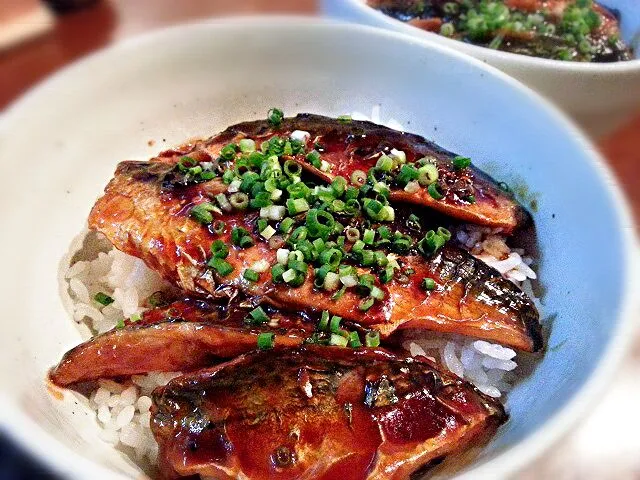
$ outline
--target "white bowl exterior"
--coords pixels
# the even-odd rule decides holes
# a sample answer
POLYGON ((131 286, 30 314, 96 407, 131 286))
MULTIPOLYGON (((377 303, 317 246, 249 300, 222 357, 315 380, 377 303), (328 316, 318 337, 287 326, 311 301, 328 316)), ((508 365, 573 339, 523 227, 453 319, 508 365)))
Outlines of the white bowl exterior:
POLYGON ((143 158, 194 136, 206 136, 236 121, 263 117, 270 106, 281 106, 289 114, 306 111, 336 115, 381 105, 383 117, 395 119, 445 147, 471 157, 477 165, 504 181, 528 186, 540 205, 535 214, 541 253, 539 272, 547 291, 543 319, 556 315, 549 342, 551 347, 533 375, 515 389, 506 403, 513 417, 480 456, 471 475, 493 476, 516 468, 565 430, 611 373, 629 336, 629 286, 632 267, 632 227, 615 186, 586 141, 568 123, 528 90, 493 69, 448 50, 391 33, 354 26, 330 26, 311 21, 273 21, 182 27, 150 35, 99 54, 57 75, 11 108, 0 125, 0 157, 6 172, 16 171, 16 181, 6 182, 0 194, 5 235, 2 240, 4 265, 11 276, 2 277, 5 337, 0 357, 4 366, 0 382, 11 411, 27 417, 30 432, 15 417, 4 426, 46 460, 86 478, 119 473, 135 478, 136 466, 97 439, 97 427, 77 396, 67 393, 63 402, 48 394, 42 378, 66 350, 81 341, 78 332, 61 305, 56 279, 58 263, 85 222, 88 211, 120 159, 143 158), (28 158, 27 169, 15 165, 28 158))
MULTIPOLYGON (((322 0, 323 11, 328 16, 401 32, 463 52, 499 69, 519 80, 548 98, 568 113, 592 136, 601 136, 611 132, 640 109, 640 59, 610 64, 581 64, 577 62, 561 62, 501 52, 446 38, 437 34, 424 31, 390 17, 367 6, 365 0, 322 0)), ((607 0, 600 3, 620 10, 622 14, 622 30, 624 39, 637 45, 636 54, 640 54, 640 3, 633 0, 607 0)))

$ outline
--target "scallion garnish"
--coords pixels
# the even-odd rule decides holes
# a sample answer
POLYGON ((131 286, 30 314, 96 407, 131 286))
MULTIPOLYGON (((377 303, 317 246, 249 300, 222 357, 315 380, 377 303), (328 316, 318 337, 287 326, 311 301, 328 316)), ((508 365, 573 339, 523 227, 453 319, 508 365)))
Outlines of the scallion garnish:
POLYGON ((249 312, 248 316, 245 319, 246 322, 255 325, 261 325, 269 322, 270 318, 264 311, 260 305, 249 312))
POLYGON ((348 341, 349 347, 353 348, 357 348, 362 346, 359 335, 357 331, 353 331, 349 333, 349 337, 348 341))
POLYGON ((368 311, 373 305, 375 301, 375 299, 371 297, 369 297, 360 301, 358 308, 362 311, 368 311))
POLYGON ((422 280, 421 285, 421 286, 424 290, 429 291, 434 290, 436 286, 436 282, 431 278, 426 277, 422 280))
POLYGON ((332 317, 329 324, 329 330, 333 333, 338 333, 340 329, 340 325, 342 318, 339 316, 332 316, 332 317))
POLYGON ((274 348, 275 342, 275 334, 268 332, 264 333, 260 333, 257 338, 257 345, 260 350, 265 350, 274 348))
POLYGON ((282 123, 284 116, 283 111, 277 108, 273 108, 268 111, 267 118, 269 124, 274 127, 279 127, 282 123))
POLYGON ((243 273, 243 277, 247 280, 253 282, 257 282, 259 279, 259 273, 254 270, 250 269, 245 269, 243 273))
POLYGON ((237 148, 238 147, 234 144, 228 144, 221 149, 220 153, 220 157, 221 157, 225 160, 229 161, 234 159, 236 154, 237 148))
POLYGON ((444 196, 441 192, 437 184, 435 183, 430 183, 427 188, 429 194, 433 199, 438 200, 439 200, 445 197, 444 196))
POLYGON ((117 320, 115 327, 117 329, 123 329, 125 326, 124 319, 121 318, 117 320))
POLYGON ((348 343, 348 339, 336 333, 332 333, 330 337, 329 344, 333 346, 346 347, 348 343))
POLYGON ((379 333, 380 332, 376 331, 371 330, 373 331, 368 331, 365 336, 365 345, 368 347, 374 348, 379 346, 380 344, 380 338, 379 333))
POLYGON ((114 301, 114 299, 108 295, 102 292, 99 292, 95 294, 94 299, 95 301, 104 306, 111 305, 114 301))
POLYGON ((195 206, 191 209, 189 213, 191 217, 197 221, 202 224, 209 224, 213 222, 213 216, 211 212, 216 210, 216 207, 212 204, 208 202, 204 202, 195 206))
POLYGON ((452 159, 453 164, 456 169, 464 169, 470 166, 471 164, 471 159, 467 157, 457 156, 452 159))
POLYGON ((211 245, 210 249, 213 257, 224 259, 228 256, 229 252, 229 248, 223 241, 219 239, 214 241, 211 245))
POLYGON ((321 317, 320 321, 318 325, 318 330, 321 331, 327 331, 329 326, 329 320, 330 316, 328 311, 324 310, 321 315, 321 317))
POLYGON ((216 257, 212 257, 208 262, 207 265, 215 270, 219 275, 223 277, 229 275, 234 270, 232 265, 224 259, 216 257))

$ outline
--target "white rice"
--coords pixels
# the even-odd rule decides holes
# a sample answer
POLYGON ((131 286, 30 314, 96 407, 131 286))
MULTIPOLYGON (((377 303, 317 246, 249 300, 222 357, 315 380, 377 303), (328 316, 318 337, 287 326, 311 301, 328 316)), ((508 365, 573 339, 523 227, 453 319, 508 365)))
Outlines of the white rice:
MULTIPOLYGON (((144 301, 154 292, 172 288, 140 260, 114 249, 104 237, 85 231, 72 242, 70 254, 62 260, 59 280, 63 303, 87 340, 91 335, 111 330, 119 320, 144 311, 144 301), (107 306, 100 305, 93 298, 99 291, 111 296, 115 301, 107 306)), ((124 384, 102 379, 90 396, 90 406, 101 429, 100 438, 134 458, 139 464, 148 466, 156 464, 157 446, 150 429, 151 392, 158 386, 164 385, 179 373, 156 373, 134 376, 124 384)), ((437 361, 458 376, 471 382, 487 395, 497 398, 509 391, 518 378, 517 371, 516 352, 511 349, 487 342, 454 335, 446 336, 421 332, 404 341, 403 346, 412 356, 423 355, 437 361)), ((534 261, 523 250, 509 248, 499 230, 465 224, 454 232, 454 240, 478 258, 495 268, 504 276, 520 286, 541 307, 533 292, 531 282, 537 278, 530 266, 534 261)), ((373 108, 371 118, 356 112, 351 116, 355 119, 368 119, 381 124, 379 105, 373 108)), ((402 130, 402 124, 392 119, 385 123, 391 128, 402 130)))

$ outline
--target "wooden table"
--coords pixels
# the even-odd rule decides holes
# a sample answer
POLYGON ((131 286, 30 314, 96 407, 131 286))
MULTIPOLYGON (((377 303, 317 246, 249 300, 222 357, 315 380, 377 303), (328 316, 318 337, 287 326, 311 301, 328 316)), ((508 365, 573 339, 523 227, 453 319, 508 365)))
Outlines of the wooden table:
MULTIPOLYGON (((62 17, 52 33, 4 53, 0 53, 0 110, 4 108, 24 91, 59 68, 84 55, 111 43, 151 29, 210 16, 244 13, 285 13, 314 14, 317 8, 316 0, 179 0, 104 0, 91 8, 62 17)), ((635 413, 640 401, 640 341, 636 341, 636 347, 596 409, 552 451, 520 474, 517 478, 604 479, 640 478, 640 417, 635 413)), ((625 126, 599 142, 599 146, 613 168, 626 192, 634 211, 637 225, 640 217, 640 111, 637 116, 625 126)))

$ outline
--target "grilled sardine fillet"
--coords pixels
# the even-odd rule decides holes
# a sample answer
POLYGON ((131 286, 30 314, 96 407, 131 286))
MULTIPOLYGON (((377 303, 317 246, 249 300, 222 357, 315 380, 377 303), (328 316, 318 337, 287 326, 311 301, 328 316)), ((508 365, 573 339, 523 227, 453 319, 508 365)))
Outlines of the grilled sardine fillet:
POLYGON ((315 325, 298 314, 267 310, 271 321, 262 325, 247 321, 250 309, 229 308, 197 300, 188 299, 174 302, 165 307, 148 310, 138 322, 127 321, 122 329, 117 328, 88 340, 67 352, 59 363, 50 373, 50 379, 54 384, 63 387, 104 378, 115 378, 160 371, 188 371, 238 356, 257 348, 257 338, 260 333, 269 332, 275 335, 276 348, 287 348, 299 346, 313 333, 315 325))
POLYGON ((344 121, 314 114, 301 114, 292 118, 286 118, 278 128, 270 127, 266 121, 254 121, 237 124, 206 141, 202 148, 215 151, 227 144, 245 137, 265 141, 275 135, 287 136, 295 131, 308 132, 310 136, 308 142, 313 143, 322 154, 322 159, 329 164, 330 169, 325 171, 311 165, 302 155, 294 157, 303 167, 328 182, 339 175, 349 179, 356 170, 367 173, 370 168, 375 167, 381 153, 392 154, 392 150, 404 152, 407 163, 411 164, 423 158, 427 158, 434 163, 438 171, 438 186, 444 197, 437 200, 430 195, 426 186, 419 187, 416 191, 408 192, 401 186, 392 186, 390 196, 392 200, 428 207, 461 220, 502 229, 506 234, 529 221, 529 215, 510 194, 501 188, 494 179, 473 166, 461 170, 454 166, 453 160, 457 155, 444 149, 420 136, 395 130, 366 121, 344 121))
POLYGON ((269 351, 250 354, 212 368, 179 377, 154 391, 151 426, 160 449, 159 462, 163 478, 170 479, 199 475, 203 478, 230 479, 240 478, 263 479, 408 479, 411 473, 431 461, 457 452, 491 434, 506 418, 502 406, 464 381, 443 372, 425 358, 403 359, 380 349, 351 349, 310 346, 275 354, 269 351))
MULTIPOLYGON (((363 231, 383 227, 405 238, 409 244, 401 254, 392 254, 395 243, 382 240, 370 248, 387 256, 394 255, 398 266, 392 279, 385 283, 379 278, 369 285, 376 287, 377 300, 363 309, 362 287, 350 288, 340 294, 314 285, 314 267, 302 262, 306 271, 305 281, 296 286, 273 280, 271 271, 260 273, 256 282, 244 278, 245 270, 276 265, 277 251, 258 231, 259 209, 216 211, 211 217, 221 225, 203 225, 189 216, 193 208, 228 193, 228 186, 219 178, 201 182, 191 182, 178 168, 185 155, 199 166, 218 162, 217 153, 206 151, 196 145, 177 152, 169 152, 148 162, 121 162, 102 199, 97 201, 89 217, 89 227, 106 235, 117 249, 142 259, 165 278, 190 293, 219 296, 229 288, 240 290, 250 296, 261 296, 275 305, 287 309, 321 309, 366 327, 378 329, 385 337, 399 328, 423 328, 435 331, 469 335, 528 351, 538 350, 542 345, 538 313, 532 302, 518 287, 469 253, 449 243, 430 255, 420 254, 416 246, 429 227, 430 210, 413 208, 422 216, 422 224, 414 229, 407 227, 409 220, 398 212, 393 220, 380 223, 364 217, 362 212, 329 214, 334 224, 363 231), (232 270, 226 273, 206 266, 212 255, 210 248, 213 242, 219 240, 230 247, 225 261, 232 270), (232 245, 233 230, 239 228, 246 229, 254 244, 245 249, 232 245), (426 277, 435 282, 434 288, 425 291, 421 286, 426 277)), ((358 276, 371 274, 377 278, 384 268, 378 264, 365 266, 354 259, 353 243, 344 244, 343 263, 356 267, 358 276)), ((292 216, 294 227, 310 222, 303 212, 292 216)), ((306 261, 318 267, 318 256, 306 261)), ((276 232, 280 229, 278 222, 271 221, 276 232)), ((301 241, 290 248, 300 249, 301 241)), ((311 242, 307 241, 307 251, 311 252, 311 242)))

